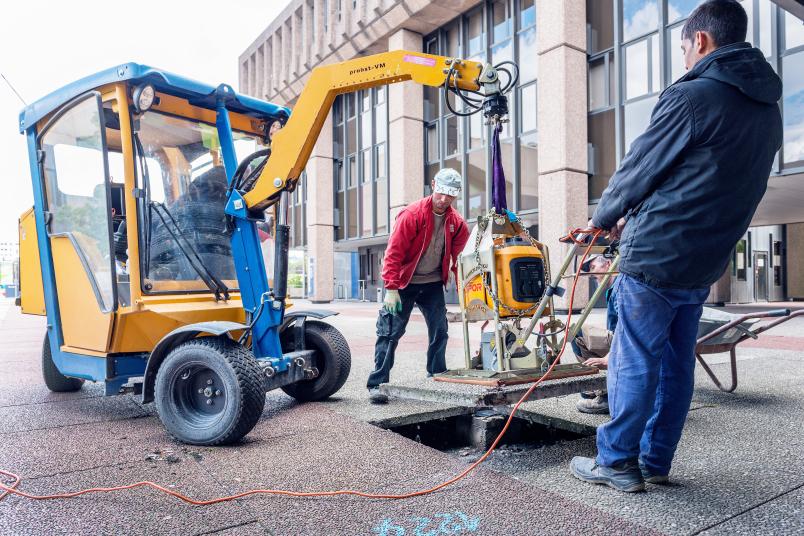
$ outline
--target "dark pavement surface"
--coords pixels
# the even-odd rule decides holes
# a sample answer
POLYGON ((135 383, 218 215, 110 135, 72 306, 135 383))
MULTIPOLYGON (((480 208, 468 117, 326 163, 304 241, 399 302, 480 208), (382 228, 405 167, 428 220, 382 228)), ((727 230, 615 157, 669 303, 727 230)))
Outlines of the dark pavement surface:
MULTIPOLYGON (((211 506, 194 507, 152 490, 142 489, 63 500, 35 502, 11 496, 0 502, 0 534, 249 534, 305 535, 588 534, 787 534, 804 533, 804 433, 804 339, 804 323, 789 327, 763 348, 761 339, 740 352, 740 385, 734 395, 721 394, 701 372, 691 413, 669 487, 649 486, 648 493, 629 495, 576 481, 566 470, 572 455, 594 455, 592 436, 542 447, 506 446, 467 478, 435 494, 398 501, 370 500, 353 497, 302 499, 262 495, 211 506)), ((429 448, 380 427, 466 413, 465 407, 394 399, 388 406, 369 406, 364 385, 371 365, 376 304, 333 304, 342 314, 331 321, 348 337, 354 363, 350 379, 339 395, 324 403, 299 405, 281 392, 270 392, 262 420, 243 442, 229 447, 204 448, 178 444, 165 433, 152 404, 142 406, 134 396, 103 397, 101 385, 87 385, 75 394, 51 394, 42 384, 39 360, 45 320, 21 315, 9 302, 0 303, 0 438, 0 468, 21 474, 21 490, 41 494, 151 480, 201 500, 260 487, 305 491, 341 489, 397 494, 432 487, 460 473, 477 455, 459 456, 429 448)), ((527 417, 590 433, 605 418, 575 413, 576 395, 526 403, 527 417)), ((425 383, 423 346, 427 335, 421 316, 415 315, 400 346, 391 381, 425 383)), ((462 351, 459 326, 451 323, 448 365, 460 367, 462 351)), ((725 365, 715 365, 716 372, 725 373, 725 365)))

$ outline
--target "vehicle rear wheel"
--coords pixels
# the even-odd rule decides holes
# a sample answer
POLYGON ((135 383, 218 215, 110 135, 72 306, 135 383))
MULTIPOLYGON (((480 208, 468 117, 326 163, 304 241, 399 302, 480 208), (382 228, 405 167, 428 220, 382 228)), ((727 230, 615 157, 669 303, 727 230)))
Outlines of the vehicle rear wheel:
MULTIPOLYGON (((301 381, 282 387, 283 391, 297 400, 302 402, 323 400, 337 392, 344 384, 349 376, 351 365, 351 353, 347 342, 341 333, 334 327, 326 323, 308 320, 305 324, 305 344, 307 349, 314 350, 312 365, 318 369, 319 374, 315 379, 301 381)), ((282 339, 284 352, 294 351, 294 327, 283 334, 282 339)))
POLYGON ((83 379, 64 376, 58 369, 53 361, 49 337, 46 333, 44 340, 42 351, 42 370, 45 383, 49 390, 53 392, 72 392, 80 390, 84 382, 83 379))
POLYGON ((262 414, 265 402, 265 395, 262 372, 256 360, 248 350, 231 340, 221 337, 201 337, 182 343, 171 350, 158 370, 155 382, 155 402, 161 420, 170 434, 180 441, 196 445, 216 445, 232 443, 240 439, 253 429, 262 414))

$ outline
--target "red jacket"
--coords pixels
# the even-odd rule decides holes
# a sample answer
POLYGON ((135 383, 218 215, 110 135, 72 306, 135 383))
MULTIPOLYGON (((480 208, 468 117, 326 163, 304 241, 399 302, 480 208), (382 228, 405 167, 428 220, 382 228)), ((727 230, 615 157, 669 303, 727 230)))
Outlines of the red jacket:
MULTIPOLYGON (((431 241, 434 223, 432 208, 432 197, 428 196, 409 205, 399 213, 385 252, 382 274, 386 289, 396 290, 404 288, 409 284, 421 256, 431 241)), ((445 246, 442 264, 442 282, 446 285, 451 270, 457 276, 457 258, 468 240, 469 232, 466 223, 456 210, 451 205, 445 214, 444 226, 445 236, 445 246)))

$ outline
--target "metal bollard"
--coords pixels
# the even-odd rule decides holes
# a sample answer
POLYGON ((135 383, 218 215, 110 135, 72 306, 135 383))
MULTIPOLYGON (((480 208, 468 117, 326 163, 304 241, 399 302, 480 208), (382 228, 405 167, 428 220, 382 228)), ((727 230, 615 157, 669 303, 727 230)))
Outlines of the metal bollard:
POLYGON ((383 301, 383 289, 381 288, 377 288, 377 302, 380 303, 383 301))

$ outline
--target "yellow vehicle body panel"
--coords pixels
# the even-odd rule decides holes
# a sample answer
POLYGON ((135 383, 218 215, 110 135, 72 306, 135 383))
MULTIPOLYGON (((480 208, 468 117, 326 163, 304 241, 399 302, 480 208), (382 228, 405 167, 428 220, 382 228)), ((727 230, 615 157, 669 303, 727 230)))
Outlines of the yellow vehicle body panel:
POLYGON ((212 321, 228 321, 244 323, 245 315, 239 296, 226 301, 215 302, 212 295, 183 297, 174 295, 168 300, 160 301, 158 297, 145 298, 133 308, 127 308, 118 312, 114 331, 109 349, 109 353, 132 352, 150 352, 163 337, 173 330, 188 324, 212 321))
POLYGON ((19 222, 20 266, 19 276, 20 280, 20 302, 22 312, 26 314, 41 315, 46 315, 41 268, 34 211, 32 207, 21 215, 19 222))
POLYGON ((56 283, 56 287, 64 345, 97 352, 106 352, 109 343, 113 314, 102 312, 87 274, 79 255, 68 236, 51 236, 51 245, 56 283))

